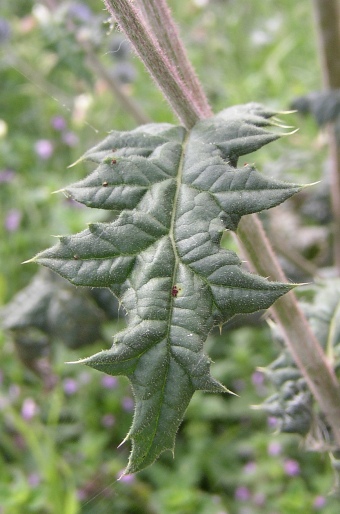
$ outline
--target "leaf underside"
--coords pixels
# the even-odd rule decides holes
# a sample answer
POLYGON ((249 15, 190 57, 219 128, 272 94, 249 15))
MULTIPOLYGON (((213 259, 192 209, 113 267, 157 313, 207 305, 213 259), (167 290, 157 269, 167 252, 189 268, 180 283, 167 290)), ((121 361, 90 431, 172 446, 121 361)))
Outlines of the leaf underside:
POLYGON ((237 158, 256 150, 280 136, 265 129, 274 114, 256 103, 226 109, 215 117, 198 122, 191 131, 168 124, 148 124, 129 132, 113 132, 103 141, 86 153, 82 158, 97 163, 99 167, 86 178, 64 189, 67 195, 90 207, 112 210, 116 216, 113 222, 91 224, 81 233, 68 237, 60 237, 59 244, 35 256, 35 261, 55 271, 76 285, 111 288, 129 314, 127 328, 116 335, 111 349, 99 353, 80 362, 112 375, 126 375, 131 382, 136 404, 132 426, 126 438, 132 440, 132 449, 126 473, 136 472, 148 466, 166 449, 173 450, 175 435, 194 391, 224 392, 228 390, 210 375, 210 360, 203 352, 203 345, 214 323, 223 323, 237 313, 246 313, 267 308, 279 297, 291 289, 291 285, 271 282, 243 270, 236 254, 219 246, 224 229, 235 230, 242 215, 258 212, 277 205, 301 189, 301 186, 268 179, 249 164, 237 169, 237 158))

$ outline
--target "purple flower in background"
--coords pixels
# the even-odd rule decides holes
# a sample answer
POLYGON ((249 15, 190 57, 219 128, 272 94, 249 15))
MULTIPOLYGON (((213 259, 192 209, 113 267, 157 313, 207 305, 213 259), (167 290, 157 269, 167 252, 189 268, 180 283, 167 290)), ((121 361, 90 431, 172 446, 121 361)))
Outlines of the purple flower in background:
POLYGON ((254 461, 250 461, 244 465, 243 470, 245 474, 251 474, 255 472, 257 467, 257 465, 254 461))
POLYGON ((66 122, 65 120, 62 116, 58 115, 56 116, 54 116, 51 120, 51 124, 54 129, 58 131, 61 131, 65 129, 66 127, 66 122))
POLYGON ((300 466, 298 462, 296 460, 292 459, 286 459, 284 463, 284 470, 288 476, 296 476, 300 474, 300 466))
POLYGON ((77 497, 77 498, 79 501, 83 501, 87 499, 88 496, 85 490, 83 489, 78 489, 76 493, 77 497))
POLYGON ((104 375, 101 380, 101 385, 105 388, 109 389, 113 389, 117 387, 118 381, 116 377, 109 375, 104 375))
POLYGON ((232 390, 238 393, 244 390, 245 386, 246 385, 244 380, 242 379, 234 379, 232 383, 232 390))
POLYGON ((65 394, 70 395, 72 395, 76 393, 78 389, 78 385, 77 381, 72 378, 66 378, 63 382, 63 387, 65 394))
POLYGON ((276 456, 280 455, 282 451, 282 447, 280 443, 276 441, 271 441, 268 446, 267 452, 268 450, 268 455, 272 456, 276 456))
POLYGON ((80 2, 75 2, 77 3, 73 3, 68 9, 68 12, 69 16, 82 22, 86 22, 90 21, 92 16, 92 12, 90 8, 85 4, 80 2))
POLYGON ((23 403, 22 406, 21 410, 21 414, 24 420, 28 421, 32 419, 38 412, 39 410, 37 405, 35 401, 31 398, 26 398, 23 403))
POLYGON ((264 374, 260 371, 255 371, 252 375, 252 383, 256 386, 263 385, 264 381, 264 374))
POLYGON ((318 510, 319 509, 323 508, 326 504, 326 498, 322 496, 317 496, 314 500, 313 505, 314 509, 318 510))
POLYGON ((265 384, 265 377, 264 373, 258 370, 253 373, 251 378, 252 382, 256 389, 257 394, 261 396, 265 396, 267 394, 267 390, 265 384))
POLYGON ((11 35, 11 29, 9 24, 6 19, 2 18, 0 18, 0 45, 7 42, 11 35))
POLYGON ((101 422, 102 426, 106 428, 111 428, 115 423, 115 417, 111 414, 107 414, 102 417, 101 422))
POLYGON ((12 182, 15 176, 15 172, 13 170, 9 169, 5 169, 0 171, 0 183, 8 183, 12 182))
POLYGON ((19 227, 21 220, 22 216, 21 212, 17 209, 13 208, 14 209, 11 209, 7 212, 4 225, 6 230, 9 232, 15 232, 19 227))
POLYGON ((36 153, 41 159, 46 160, 50 158, 53 153, 54 149, 54 147, 51 141, 46 139, 42 139, 35 142, 35 151, 36 153))
POLYGON ((67 205, 68 207, 72 207, 75 209, 85 209, 85 205, 79 202, 78 202, 72 198, 64 198, 63 200, 67 205))
POLYGON ((248 488, 244 486, 238 486, 235 492, 235 499, 237 500, 244 501, 248 501, 250 498, 250 492, 248 488))
POLYGON ((267 419, 267 423, 270 428, 276 428, 279 422, 277 418, 273 416, 269 416, 267 419))
POLYGON ((72 198, 68 197, 66 198, 64 198, 64 202, 69 206, 74 208, 81 209, 85 208, 85 205, 78 202, 72 198))
POLYGON ((124 474, 124 471, 122 471, 117 474, 117 479, 128 484, 131 483, 133 483, 135 480, 135 475, 133 474, 124 474))
POLYGON ((134 402, 132 398, 130 397, 124 397, 122 401, 122 406, 125 411, 129 412, 133 411, 134 407, 134 402))
POLYGON ((21 391, 20 387, 16 384, 11 384, 9 387, 8 392, 8 396, 10 400, 11 401, 15 401, 20 395, 21 391))
POLYGON ((62 135, 62 140, 67 146, 72 147, 76 146, 78 144, 79 140, 78 136, 73 132, 69 131, 62 135))
POLYGON ((0 395, 0 411, 2 411, 6 409, 7 406, 8 408, 9 403, 8 398, 4 397, 6 396, 0 395))
POLYGON ((41 479, 38 473, 31 473, 28 477, 28 484, 32 487, 36 487, 40 484, 41 480, 41 479))
POLYGON ((264 494, 264 493, 259 492, 254 495, 253 500, 254 504, 258 506, 264 506, 266 502, 266 497, 264 494))

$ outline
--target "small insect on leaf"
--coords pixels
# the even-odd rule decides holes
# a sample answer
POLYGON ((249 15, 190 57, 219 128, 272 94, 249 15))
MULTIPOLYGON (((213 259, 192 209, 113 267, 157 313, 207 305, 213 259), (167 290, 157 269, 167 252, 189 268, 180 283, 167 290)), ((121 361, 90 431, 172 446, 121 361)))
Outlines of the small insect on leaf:
POLYGON ((79 260, 79 256, 76 254, 74 255, 73 256, 74 261, 75 260, 79 260))
POLYGON ((111 164, 116 164, 117 162, 117 160, 116 159, 112 159, 111 162, 111 164))
POLYGON ((106 181, 105 180, 102 184, 103 187, 107 187, 108 186, 108 182, 106 181))

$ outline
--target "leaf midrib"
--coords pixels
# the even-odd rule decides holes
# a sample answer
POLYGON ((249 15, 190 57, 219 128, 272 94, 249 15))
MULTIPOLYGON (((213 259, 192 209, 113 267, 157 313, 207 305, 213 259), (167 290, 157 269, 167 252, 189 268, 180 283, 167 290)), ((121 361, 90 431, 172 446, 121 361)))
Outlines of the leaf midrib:
MULTIPOLYGON (((173 202, 173 207, 169 230, 169 236, 173 250, 175 260, 172 277, 171 288, 174 284, 177 271, 180 262, 180 258, 178 254, 174 235, 174 231, 177 212, 177 205, 181 187, 182 185, 182 180, 183 168, 185 153, 185 149, 187 145, 189 134, 186 135, 182 144, 182 149, 181 156, 176 177, 176 189, 173 202)), ((173 310, 173 299, 170 289, 169 293, 171 300, 171 305, 169 311, 169 315, 167 324, 168 328, 166 335, 167 346, 168 348, 167 352, 168 358, 167 367, 164 376, 160 406, 155 424, 152 438, 150 438, 150 442, 148 450, 145 454, 146 457, 154 441, 155 435, 157 431, 159 423, 160 413, 162 409, 164 397, 164 392, 166 384, 170 362, 171 345, 170 338, 171 321, 173 310)))

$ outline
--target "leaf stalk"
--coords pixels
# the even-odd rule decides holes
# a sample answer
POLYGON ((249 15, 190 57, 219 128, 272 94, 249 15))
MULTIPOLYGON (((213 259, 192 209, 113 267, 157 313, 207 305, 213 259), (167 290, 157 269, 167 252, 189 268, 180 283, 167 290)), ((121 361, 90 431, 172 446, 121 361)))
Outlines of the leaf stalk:
MULTIPOLYGON (((160 44, 151 30, 152 24, 147 25, 140 11, 136 8, 134 4, 128 0, 104 0, 104 4, 111 15, 118 23, 129 39, 135 51, 145 65, 150 74, 170 104, 175 113, 186 128, 191 128, 200 119, 206 117, 201 107, 199 102, 195 100, 194 92, 183 81, 175 63, 172 62, 164 51, 165 44, 160 44)), ((170 30, 163 25, 164 34, 170 30)))

